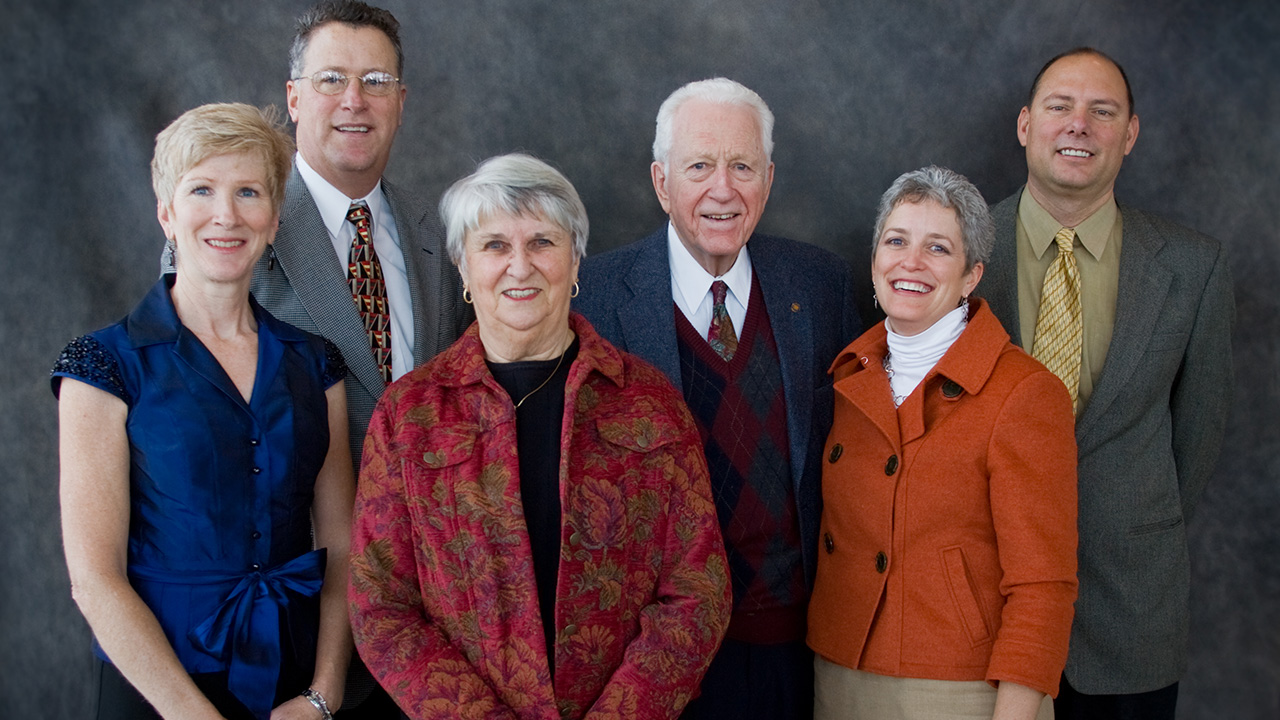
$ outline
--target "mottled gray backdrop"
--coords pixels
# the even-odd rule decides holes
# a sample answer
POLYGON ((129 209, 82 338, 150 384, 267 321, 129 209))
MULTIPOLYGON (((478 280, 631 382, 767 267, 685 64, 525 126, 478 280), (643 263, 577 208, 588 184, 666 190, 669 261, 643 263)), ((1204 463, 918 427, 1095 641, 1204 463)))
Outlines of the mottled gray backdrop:
MULTIPOLYGON (((992 202, 1007 196, 1026 179, 1014 121, 1033 75, 1047 57, 1080 44, 1098 45, 1127 65, 1142 122, 1140 139, 1119 180, 1119 197, 1221 238, 1230 251, 1238 308, 1235 409, 1217 474, 1189 528, 1194 573, 1191 663, 1180 700, 1180 718, 1280 718, 1280 382, 1280 182, 1280 4, 1274 1, 942 0, 839 2, 830 0, 386 1, 403 25, 409 103, 388 176, 434 196, 489 155, 521 149, 551 160, 578 186, 591 216, 593 253, 653 231, 663 218, 648 181, 653 118, 662 99, 680 83, 725 74, 757 89, 777 113, 776 183, 761 229, 828 247, 855 263, 869 301, 868 240, 876 198, 898 173, 932 162, 966 173, 992 202)), ((47 371, 64 342, 123 316, 154 280, 162 240, 147 172, 154 134, 182 111, 205 102, 230 100, 282 105, 292 20, 307 0, 191 2, 172 0, 4 0, 0 5, 0 249, 5 256, 0 317, 0 717, 78 719, 89 711, 89 633, 70 596, 58 531, 56 405, 48 389, 47 371)))

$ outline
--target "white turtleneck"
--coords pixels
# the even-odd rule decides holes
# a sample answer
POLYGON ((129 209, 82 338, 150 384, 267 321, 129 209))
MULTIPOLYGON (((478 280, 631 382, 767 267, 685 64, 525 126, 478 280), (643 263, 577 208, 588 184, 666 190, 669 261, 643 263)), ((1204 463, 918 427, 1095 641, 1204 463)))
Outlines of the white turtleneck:
POLYGON ((889 352, 888 365, 892 370, 890 382, 895 404, 900 406, 905 399, 924 379, 964 330, 967 323, 967 304, 958 307, 945 315, 927 329, 913 336, 904 336, 893 331, 891 320, 885 319, 889 352))

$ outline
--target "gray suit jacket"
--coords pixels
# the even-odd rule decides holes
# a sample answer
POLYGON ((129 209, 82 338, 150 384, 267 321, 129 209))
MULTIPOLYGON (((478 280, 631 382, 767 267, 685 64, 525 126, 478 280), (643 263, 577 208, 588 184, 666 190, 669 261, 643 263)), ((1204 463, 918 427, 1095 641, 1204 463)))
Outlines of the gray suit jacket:
MULTIPOLYGON (((1234 388, 1231 345, 1234 305, 1228 262, 1218 241, 1148 213, 1121 206, 1123 229, 1115 326, 1102 374, 1076 424, 1079 459, 1079 592, 1065 673, 1074 688, 1088 694, 1139 693, 1177 682, 1186 669, 1190 576, 1185 527, 1214 469, 1234 388)), ((1020 339, 1017 290, 1016 229, 1020 191, 992 208, 996 231, 995 251, 978 289, 1017 344, 1029 349, 1032 338, 1020 339)))
MULTIPOLYGON (((350 370, 346 383, 350 438, 354 465, 359 468, 363 441, 373 410, 385 387, 372 355, 363 322, 351 298, 345 268, 339 262, 316 205, 296 168, 288 181, 280 225, 275 240, 275 264, 267 252, 255 267, 251 289, 257 301, 277 318, 328 339, 338 346, 350 370)), ((408 276, 414 320, 414 366, 422 364, 455 341, 474 318, 470 307, 461 302, 460 277, 445 253, 443 228, 432 206, 416 195, 410 194, 383 180, 382 186, 394 215, 408 276)))
MULTIPOLYGON (((797 502, 806 577, 811 586, 816 567, 821 503, 820 485, 823 447, 832 422, 833 394, 828 368, 836 355, 863 330, 853 300, 850 267, 841 258, 817 247, 790 240, 756 234, 748 242, 754 273, 759 279, 779 353, 786 404, 792 480, 797 502)), ((622 350, 635 354, 662 370, 679 390, 682 383, 667 244, 667 227, 639 241, 607 253, 585 259, 580 270, 581 292, 573 303, 603 337, 622 350)))

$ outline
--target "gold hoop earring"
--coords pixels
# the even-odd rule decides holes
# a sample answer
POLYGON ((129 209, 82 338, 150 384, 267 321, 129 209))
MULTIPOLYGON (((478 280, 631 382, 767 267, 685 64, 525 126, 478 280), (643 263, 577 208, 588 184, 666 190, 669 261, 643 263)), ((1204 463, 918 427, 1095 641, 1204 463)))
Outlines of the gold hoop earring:
POLYGON ((571 298, 575 298, 579 295, 580 291, 580 287, 579 282, 575 280, 569 296, 571 298))
POLYGON ((473 298, 468 288, 464 287, 462 294, 463 299, 466 304, 473 304, 473 298))

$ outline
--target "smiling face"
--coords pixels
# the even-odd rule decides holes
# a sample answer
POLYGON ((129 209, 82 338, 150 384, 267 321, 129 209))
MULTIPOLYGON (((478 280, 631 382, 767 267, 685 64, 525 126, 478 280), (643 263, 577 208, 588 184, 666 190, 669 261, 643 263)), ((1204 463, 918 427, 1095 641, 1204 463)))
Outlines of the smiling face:
POLYGON ((476 229, 467 233, 464 243, 465 267, 464 285, 472 295, 482 341, 490 360, 503 362, 555 358, 567 347, 571 287, 577 278, 579 261, 574 257, 570 232, 537 216, 522 215, 516 216, 501 213, 484 217, 476 229))
POLYGON ((290 117, 297 125, 297 147, 306 162, 330 183, 351 198, 364 197, 374 188, 386 167, 397 130, 401 124, 404 99, 407 91, 402 84, 389 95, 380 97, 367 94, 356 79, 371 71, 380 71, 395 75, 397 66, 394 46, 384 33, 373 27, 352 27, 336 21, 315 29, 304 53, 303 78, 287 82, 287 101, 290 117), (343 92, 331 96, 316 92, 309 77, 322 70, 332 70, 351 78, 343 92))
POLYGON ((872 272, 876 298, 888 317, 891 330, 902 335, 913 336, 926 330, 958 305, 976 286, 983 272, 983 265, 977 262, 967 273, 962 231, 955 211, 928 200, 917 203, 904 202, 895 207, 886 219, 872 259, 872 272))
POLYGON ((774 167, 766 158, 757 116, 750 107, 691 99, 677 108, 672 125, 673 137, 666 168, 657 161, 650 167, 654 188, 681 241, 703 268, 715 277, 730 270, 739 251, 749 239, 761 217, 770 191, 774 167))
POLYGON ((274 236, 278 222, 278 215, 267 189, 267 171, 261 158, 254 154, 234 153, 209 157, 182 175, 176 183, 171 205, 158 204, 157 216, 167 236, 176 243, 178 277, 180 282, 248 283, 255 263, 274 236))
POLYGON ((1019 142, 1025 147, 1029 173, 1028 186, 1035 198, 1048 208, 1067 205, 1090 212, 1110 198, 1124 157, 1131 151, 1139 131, 1138 117, 1130 114, 1124 80, 1116 66, 1102 57, 1088 53, 1063 57, 1045 71, 1032 104, 1022 109, 1017 126, 1019 142))

